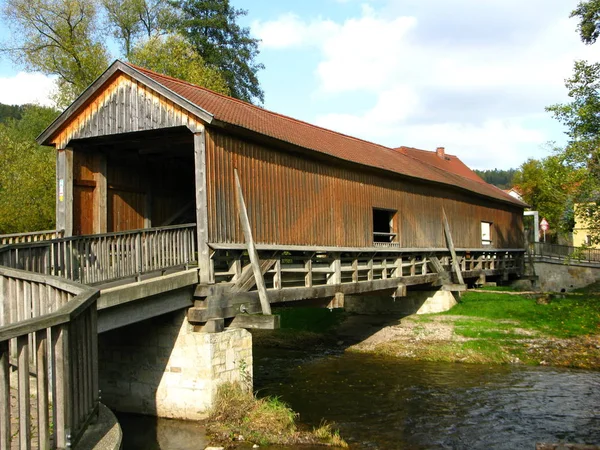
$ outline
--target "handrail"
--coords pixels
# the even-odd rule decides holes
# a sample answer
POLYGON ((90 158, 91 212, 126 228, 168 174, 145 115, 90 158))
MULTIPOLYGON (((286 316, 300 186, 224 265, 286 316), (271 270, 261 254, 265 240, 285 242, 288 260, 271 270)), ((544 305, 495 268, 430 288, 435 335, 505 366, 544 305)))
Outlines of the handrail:
POLYGON ((536 243, 531 243, 530 246, 533 256, 563 259, 568 260, 582 262, 596 262, 600 263, 600 249, 585 247, 579 247, 564 245, 553 244, 549 243, 538 242, 536 243))
POLYGON ((61 230, 41 230, 43 231, 38 231, 22 233, 0 234, 0 245, 5 245, 17 243, 33 242, 49 240, 63 237, 65 231, 61 230))
POLYGON ((75 445, 98 410, 99 401, 97 359, 97 312, 96 303, 99 296, 99 290, 54 277, 46 276, 0 266, 0 332, 0 448, 11 448, 11 441, 18 441, 20 449, 41 448, 67 448, 75 445), (30 396, 31 372, 37 384, 36 395, 30 396), (14 394, 18 407, 11 417, 11 398, 14 394), (16 365, 17 379, 10 376, 10 365, 16 365), (31 413, 32 403, 37 412, 37 420, 34 424, 31 413), (10 420, 18 416, 18 421, 10 420), (32 433, 32 429, 37 429, 37 433, 32 433))
POLYGON ((11 267, 64 278, 90 285, 99 284, 134 277, 139 279, 140 275, 176 267, 186 267, 197 262, 196 241, 196 224, 191 224, 169 226, 100 234, 65 237, 44 241, 0 246, 0 264, 11 267))

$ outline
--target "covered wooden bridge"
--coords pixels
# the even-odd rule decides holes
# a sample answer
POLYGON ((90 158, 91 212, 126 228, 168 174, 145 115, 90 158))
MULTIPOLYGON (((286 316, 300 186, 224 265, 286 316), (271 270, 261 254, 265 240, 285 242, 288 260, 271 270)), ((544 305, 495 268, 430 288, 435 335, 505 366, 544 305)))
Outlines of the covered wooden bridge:
MULTIPOLYGON (((85 294, 75 312, 96 302, 96 291, 56 283, 55 277, 101 289, 97 307, 78 333, 91 339, 96 330, 105 331, 183 307, 196 330, 219 331, 225 326, 274 327, 277 321, 266 315, 256 316, 251 313, 270 313, 269 304, 319 298, 331 307, 343 306, 345 296, 380 293, 401 298, 414 287, 461 291, 467 282, 487 277, 518 277, 522 273, 524 248, 522 219, 524 204, 483 181, 454 156, 447 155, 442 147, 433 153, 406 147, 389 148, 320 128, 118 60, 38 138, 40 143, 57 149, 57 232, 52 236, 19 235, 5 237, 0 247, 0 293, 3 307, 0 313, 0 407, 6 394, 10 339, 17 339, 13 352, 19 361, 27 359, 21 352, 36 341, 40 326, 9 333, 3 329, 62 309, 66 300, 85 294)), ((68 417, 77 431, 86 423, 98 397, 92 394, 68 417)), ((92 393, 97 383, 90 361, 84 370, 70 373, 92 393)), ((0 420, 0 439, 4 444, 10 425, 0 420)), ((82 352, 85 348, 52 341, 53 345, 82 352)))

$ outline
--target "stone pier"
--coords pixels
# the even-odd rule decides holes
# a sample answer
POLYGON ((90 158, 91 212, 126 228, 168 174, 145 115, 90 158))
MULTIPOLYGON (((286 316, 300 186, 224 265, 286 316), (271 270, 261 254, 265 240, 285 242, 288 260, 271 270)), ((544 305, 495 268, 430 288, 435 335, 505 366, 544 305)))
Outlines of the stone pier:
POLYGON ((239 382, 252 389, 252 336, 246 329, 232 329, 217 333, 195 332, 187 321, 185 309, 104 333, 99 335, 99 365, 101 394, 103 403, 118 411, 189 420, 205 419, 208 409, 212 406, 218 385, 225 382, 239 382))
POLYGON ((447 311, 457 304, 457 300, 451 292, 440 288, 435 290, 408 290, 407 295, 403 297, 394 296, 395 290, 386 291, 376 294, 346 295, 344 301, 346 310, 358 314, 379 314, 394 313, 404 315, 434 313, 447 311))

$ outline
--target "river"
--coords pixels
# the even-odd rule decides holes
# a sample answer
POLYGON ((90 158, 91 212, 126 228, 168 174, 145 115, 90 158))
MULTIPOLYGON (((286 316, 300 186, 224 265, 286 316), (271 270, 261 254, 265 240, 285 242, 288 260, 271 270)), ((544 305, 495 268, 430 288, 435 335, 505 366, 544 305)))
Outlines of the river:
MULTIPOLYGON (((278 395, 300 414, 300 423, 314 427, 324 420, 335 423, 352 449, 535 449, 535 442, 562 442, 600 444, 600 372, 535 367, 431 363, 351 353, 335 353, 315 358, 299 352, 257 349, 255 353, 255 387, 261 395, 278 395)), ((202 450, 206 442, 201 425, 182 422, 121 415, 125 438, 124 450, 202 450)), ((294 447, 267 447, 272 450, 294 447)), ((296 447, 305 450, 310 447, 296 447)))

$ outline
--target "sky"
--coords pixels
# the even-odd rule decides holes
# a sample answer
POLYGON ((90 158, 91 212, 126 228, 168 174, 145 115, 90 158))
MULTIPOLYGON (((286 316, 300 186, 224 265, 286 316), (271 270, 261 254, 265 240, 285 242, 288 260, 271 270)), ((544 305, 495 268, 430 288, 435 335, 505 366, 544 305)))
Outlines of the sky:
MULTIPOLYGON (((475 169, 514 169, 530 158, 542 158, 551 154, 547 142, 565 143, 564 129, 544 108, 549 105, 569 101, 563 81, 571 75, 574 60, 600 61, 600 46, 585 46, 579 39, 576 20, 568 16, 580 0, 230 0, 234 7, 249 11, 239 22, 261 41, 258 60, 266 66, 258 75, 265 94, 264 108, 307 122, 390 147, 407 146, 431 150, 441 146, 475 169)), ((47 103, 53 80, 40 74, 27 73, 0 55, 0 103, 19 104, 33 101, 47 103)), ((7 36, 6 26, 0 22, 0 39, 7 36)))

